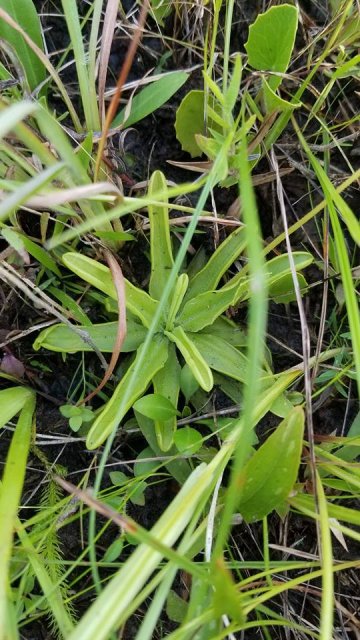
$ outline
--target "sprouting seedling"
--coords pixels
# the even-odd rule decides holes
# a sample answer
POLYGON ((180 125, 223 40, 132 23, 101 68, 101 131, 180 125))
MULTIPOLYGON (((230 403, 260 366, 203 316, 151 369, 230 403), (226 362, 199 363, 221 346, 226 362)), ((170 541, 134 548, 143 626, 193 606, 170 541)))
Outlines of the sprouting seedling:
POLYGON ((68 404, 69 405, 62 405, 60 408, 60 412, 64 417, 69 419, 69 425, 73 432, 77 432, 81 427, 85 423, 91 422, 93 420, 94 416, 92 409, 90 408, 68 404))

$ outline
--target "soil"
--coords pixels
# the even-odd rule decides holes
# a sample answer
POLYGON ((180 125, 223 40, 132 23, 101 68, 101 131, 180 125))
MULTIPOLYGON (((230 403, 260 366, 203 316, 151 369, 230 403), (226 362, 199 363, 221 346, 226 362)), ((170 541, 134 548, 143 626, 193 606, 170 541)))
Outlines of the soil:
MULTIPOLYGON (((175 136, 174 124, 176 108, 189 88, 187 83, 169 103, 136 125, 125 141, 125 168, 132 182, 145 181, 155 169, 161 169, 169 179, 178 182, 193 179, 193 175, 169 165, 167 160, 188 161, 190 156, 183 152, 175 136)), ((73 390, 81 380, 78 359, 73 355, 64 363, 59 354, 32 351, 33 334, 11 344, 11 352, 26 366, 28 379, 42 396, 37 414, 37 433, 40 440, 45 436, 69 436, 68 422, 58 412, 58 405, 67 401, 70 384, 73 390)), ((268 344, 275 373, 298 363, 302 348, 301 328, 296 304, 283 305, 270 302, 268 325, 268 344)), ((357 412, 354 383, 349 402, 335 391, 316 406, 314 421, 316 434, 346 434, 357 412)), ((294 515, 282 521, 274 514, 269 520, 270 543, 296 548, 298 544, 309 553, 316 553, 314 524, 294 515)), ((74 484, 96 459, 84 446, 83 442, 65 441, 42 448, 50 465, 62 465, 67 471, 67 476, 74 484)), ((177 492, 174 482, 160 478, 145 491, 145 507, 131 505, 129 514, 147 529, 153 525, 177 492)), ((39 311, 4 287, 5 300, 0 318, 0 336, 6 336, 10 330, 23 331, 47 318, 39 311)), ((308 180, 296 170, 283 180, 289 202, 289 224, 302 215, 323 197, 318 193, 308 194, 308 180)), ((58 3, 45 0, 35 2, 42 13, 47 45, 51 54, 67 46, 68 38, 58 11, 58 3)), ((317 625, 319 598, 313 590, 307 592, 291 592, 290 600, 280 599, 272 605, 280 615, 291 614, 295 622, 300 622, 305 607, 307 617, 317 625)), ((121 434, 117 438, 103 486, 110 486, 109 471, 131 469, 128 460, 133 460, 146 445, 139 434, 121 434)), ((263 235, 268 240, 277 233, 279 221, 274 184, 256 187, 257 204, 260 212, 263 235)), ((160 61, 169 46, 151 33, 144 38, 129 79, 140 78, 160 61)), ((147 282, 149 263, 144 253, 148 243, 141 231, 136 243, 126 244, 121 258, 135 283, 147 282)), ((243 523, 233 529, 233 549, 241 552, 241 560, 251 560, 262 555, 262 531, 260 526, 249 526, 243 523)), ((322 291, 321 273, 314 268, 307 273, 310 288, 305 303, 314 351, 319 325, 322 291)), ((246 39, 247 26, 263 8, 263 1, 237 2, 234 24, 234 48, 240 48, 246 39)), ((46 481, 46 472, 35 452, 31 454, 23 502, 35 508, 39 500, 38 488, 46 481)), ((338 601, 356 614, 358 609, 359 576, 340 574, 337 578, 338 601)), ((63 550, 70 561, 81 553, 78 522, 60 529, 63 550)), ((117 75, 128 45, 123 33, 119 32, 115 37, 111 53, 109 78, 117 75)), ((47 621, 41 619, 23 628, 22 637, 27 640, 52 639, 47 621)), ((327 2, 314 3, 304 0, 301 4, 313 24, 320 26, 326 19, 328 9, 327 2)), ((293 249, 302 249, 309 238, 321 253, 317 231, 313 222, 293 236, 293 249)), ((167 59, 164 70, 198 63, 195 59, 184 58, 183 47, 174 44, 172 56, 167 59)), ((217 188, 214 195, 219 214, 224 214, 236 197, 236 189, 225 190, 217 188)), ((260 440, 275 428, 280 420, 268 415, 261 423, 258 433, 260 440)), ((141 619, 140 612, 127 623, 122 635, 125 640, 134 638, 141 619)), ((181 25, 173 16, 166 21, 166 34, 181 39, 181 25)), ((98 548, 103 550, 116 534, 115 527, 109 527, 98 548)), ((63 81, 75 88, 75 73, 71 66, 63 74, 63 81)), ((354 210, 359 204, 359 191, 349 190, 346 196, 354 210)), ((165 637, 174 627, 164 614, 162 633, 153 637, 165 637)), ((238 309, 235 318, 241 324, 246 321, 247 309, 245 304, 238 309)), ((11 434, 6 432, 1 441, 1 456, 3 462, 11 434)), ((213 231, 207 229, 206 246, 210 256, 214 246, 213 231)), ((337 308, 340 318, 341 310, 330 287, 329 309, 337 308)), ((288 640, 285 631, 273 629, 271 638, 288 640)), ((333 156, 337 168, 346 172, 347 168, 341 156, 333 156)), ((195 72, 191 79, 192 87, 201 86, 201 73, 195 72)), ((348 557, 339 543, 334 550, 335 558, 348 557)), ((77 605, 79 615, 88 607, 88 597, 77 605)), ((95 368, 97 364, 93 356, 86 356, 86 366, 95 368)), ((350 557, 360 556, 360 548, 352 543, 350 557)), ((218 393, 215 408, 221 408, 227 401, 218 393)), ((336 621, 337 637, 342 637, 342 621, 339 617, 336 621)), ((89 1, 77 2, 83 14, 88 10, 89 1)), ((329 343, 333 333, 327 328, 323 343, 329 343)), ((36 278, 36 265, 32 273, 28 267, 25 275, 36 278)), ((269 169, 264 161, 257 169, 259 173, 269 169)), ((272 558, 282 560, 282 552, 273 551, 272 558)), ((60 103, 53 97, 53 108, 58 109, 60 103)), ((301 162, 301 153, 292 153, 293 157, 301 162)), ((195 248, 205 239, 201 236, 194 244, 195 248)), ((127 2, 122 2, 125 12, 131 7, 127 2)), ((103 571, 102 578, 111 575, 111 570, 103 571)), ((98 529, 105 523, 99 517, 98 529)), ((283 139, 290 141, 286 132, 283 139)), ((349 329, 342 326, 342 333, 349 329)))

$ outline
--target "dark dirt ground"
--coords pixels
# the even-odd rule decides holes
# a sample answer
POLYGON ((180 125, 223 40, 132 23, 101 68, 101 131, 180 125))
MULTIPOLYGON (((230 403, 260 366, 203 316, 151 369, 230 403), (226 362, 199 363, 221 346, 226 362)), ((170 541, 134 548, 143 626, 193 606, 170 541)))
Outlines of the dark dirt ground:
MULTIPOLYGON (((167 159, 188 161, 175 137, 174 124, 176 107, 189 88, 187 83, 168 104, 135 126, 135 130, 126 139, 126 153, 136 162, 126 170, 134 181, 146 180, 153 170, 161 168, 170 180, 181 182, 194 177, 167 164, 167 159)), ((40 399, 37 422, 38 434, 65 436, 69 433, 67 421, 59 414, 57 405, 66 401, 69 384, 76 378, 77 360, 71 356, 64 365, 59 354, 37 353, 35 358, 51 370, 43 372, 29 364, 34 357, 31 347, 33 335, 11 345, 12 352, 29 368, 31 384, 46 395, 40 399)), ((300 325, 296 304, 284 305, 271 303, 269 309, 268 342, 275 372, 295 365, 302 350, 300 325)), ((314 416, 316 434, 346 434, 357 410, 357 402, 352 388, 350 403, 335 392, 318 403, 314 416)), ((275 514, 269 521, 270 542, 290 547, 301 538, 301 548, 309 553, 316 553, 314 524, 292 515, 282 523, 275 514)), ((11 292, 6 290, 0 318, 0 335, 5 337, 9 330, 23 330, 44 319, 40 312, 11 292)), ((49 462, 64 465, 70 480, 76 483, 93 458, 80 441, 43 447, 49 462)), ((129 514, 147 528, 152 526, 174 495, 174 483, 163 480, 146 491, 145 507, 132 507, 129 514)), ((289 611, 296 622, 300 622, 302 613, 316 625, 319 614, 319 599, 315 587, 305 592, 291 592, 288 600, 280 599, 273 605, 278 614, 289 611)), ((243 524, 234 528, 232 550, 239 559, 249 560, 262 556, 262 528, 243 524)), ((50 53, 67 45, 67 36, 57 12, 59 4, 46 0, 35 3, 43 14, 42 20, 50 53)), ((264 237, 268 239, 274 235, 278 227, 278 213, 275 202, 274 185, 270 184, 255 189, 264 237)), ((289 202, 290 224, 293 204, 297 217, 311 209, 307 180, 296 171, 283 179, 289 202)), ((160 58, 164 51, 163 44, 159 38, 148 36, 143 41, 129 79, 141 78, 160 58)), ((321 275, 314 270, 308 274, 309 283, 313 285, 305 301, 307 315, 315 349, 319 320, 322 290, 321 275)), ((124 469, 124 462, 133 459, 144 446, 144 441, 137 435, 119 434, 110 462, 111 470, 124 469)), ((263 8, 263 1, 237 2, 233 42, 236 49, 246 40, 247 26, 263 8)), ((357 575, 337 575, 337 600, 355 614, 359 613, 359 580, 357 575)), ((138 243, 131 243, 122 257, 136 282, 146 280, 149 266, 141 251, 146 245, 140 233, 138 243)), ((40 497, 35 489, 47 479, 44 467, 34 453, 30 457, 24 501, 36 505, 40 497)), ((79 531, 77 523, 61 529, 63 548, 69 561, 80 553, 79 531)), ((115 37, 111 58, 111 71, 116 77, 129 42, 119 32, 115 37)), ((44 640, 52 637, 44 619, 24 627, 22 637, 27 640, 44 640)), ((326 3, 315 3, 303 0, 302 4, 314 24, 320 25, 327 19, 326 3)), ((237 191, 217 189, 215 195, 219 214, 224 214, 235 198, 237 191)), ((168 62, 168 69, 193 64, 199 61, 188 59, 179 45, 168 62)), ((141 621, 141 611, 124 628, 122 638, 132 640, 141 621)), ((278 420, 271 416, 262 421, 259 431, 260 439, 278 424, 278 420)), ((181 40, 181 26, 171 18, 165 23, 168 36, 175 32, 181 40)), ((358 209, 360 192, 351 191, 346 195, 354 210, 358 209)), ((116 534, 115 527, 110 527, 99 545, 104 548, 116 534)), ((300 249, 307 240, 303 231, 295 236, 293 249, 300 249)), ((321 251, 316 230, 311 224, 305 231, 321 251)), ((174 627, 164 616, 162 634, 154 637, 165 637, 174 627)), ((238 310, 236 318, 241 323, 245 321, 247 311, 245 305, 238 310)), ((271 630, 272 640, 287 638, 283 630, 271 630)), ((214 241, 211 231, 206 231, 209 255, 213 249, 214 241)), ((1 440, 1 456, 5 455, 9 439, 5 436, 1 440)), ((63 76, 67 83, 75 83, 72 68, 63 76)), ((78 612, 82 613, 88 606, 88 595, 85 602, 77 602, 78 612)), ((360 548, 354 544, 350 550, 351 557, 360 556, 360 548)), ((199 86, 201 76, 196 72, 191 80, 192 86, 199 86)), ((337 618, 338 638, 345 637, 341 630, 342 620, 337 618)), ((345 555, 339 544, 335 549, 337 559, 345 555)), ((85 12, 90 2, 79 2, 80 9, 85 12)), ((313 203, 322 198, 320 193, 312 193, 313 203)), ((281 552, 271 552, 274 559, 282 559, 281 552)), ((336 305, 331 291, 329 309, 336 305)), ((221 408, 223 404, 219 393, 216 408, 221 408)), ((266 171, 268 167, 264 161, 258 172, 266 171)), ((336 158, 336 164, 345 171, 340 158, 336 158)), ((330 333, 325 333, 324 342, 330 339, 330 333)), ((182 590, 180 577, 176 588, 182 590)), ((261 638, 258 633, 250 638, 261 638)))

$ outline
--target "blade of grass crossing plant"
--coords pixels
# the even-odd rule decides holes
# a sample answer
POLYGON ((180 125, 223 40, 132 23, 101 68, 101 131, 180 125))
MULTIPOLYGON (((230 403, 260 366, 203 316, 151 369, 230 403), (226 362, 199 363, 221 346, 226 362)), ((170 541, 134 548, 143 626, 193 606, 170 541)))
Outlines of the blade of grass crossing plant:
MULTIPOLYGON (((61 277, 61 273, 56 263, 52 258, 47 251, 31 240, 28 236, 9 229, 9 232, 12 232, 23 244, 25 248, 39 263, 59 277, 61 277)), ((2 230, 2 235, 5 235, 5 229, 2 230)))
POLYGON ((337 191, 321 165, 311 151, 305 139, 298 129, 298 135, 313 168, 322 186, 326 198, 332 200, 349 231, 355 243, 359 246, 360 244, 360 223, 353 212, 342 197, 337 191))
POLYGON ((139 348, 136 358, 118 385, 111 398, 95 420, 88 434, 86 442, 89 449, 94 449, 101 445, 111 433, 115 431, 124 416, 134 403, 145 391, 155 374, 163 367, 168 355, 168 345, 166 340, 161 339, 153 341, 151 349, 148 353, 148 357, 146 361, 142 366, 141 375, 135 378, 133 374, 137 361, 142 355, 144 346, 139 348))
POLYGON ((26 469, 26 463, 30 445, 33 415, 35 407, 35 396, 30 393, 21 410, 7 456, 0 493, 0 529, 1 533, 0 552, 0 638, 7 638, 6 632, 8 617, 8 611, 7 600, 9 596, 9 579, 8 574, 15 523, 19 507, 26 469))
MULTIPOLYGON (((126 619, 126 609, 139 592, 154 570, 158 568, 161 557, 160 551, 151 548, 148 543, 142 543, 132 554, 123 566, 110 581, 100 595, 89 608, 67 640, 107 640, 111 632, 117 629, 122 620, 126 619)), ((204 465, 200 465, 191 475, 170 505, 151 531, 152 537, 157 539, 164 545, 171 547, 185 529, 204 494, 208 491, 212 481, 212 472, 204 465)))
POLYGON ((57 163, 57 164, 44 170, 40 173, 26 182, 14 192, 3 200, 0 204, 0 221, 10 217, 8 216, 29 198, 36 193, 41 187, 45 186, 61 172, 64 167, 64 163, 57 163))
MULTIPOLYGON (((150 235, 151 269, 149 288, 150 296, 156 299, 160 298, 168 277, 168 275, 173 265, 173 257, 171 245, 168 210, 167 205, 167 198, 165 197, 164 206, 158 205, 149 205, 148 210, 151 230, 150 235)), ((151 199, 153 194, 163 190, 165 195, 167 188, 166 181, 164 174, 159 171, 155 171, 152 175, 150 180, 148 194, 151 199)))
POLYGON ((36 105, 28 101, 23 101, 14 104, 6 108, 1 112, 0 117, 0 138, 2 138, 18 124, 22 120, 35 111, 36 111, 37 107, 36 105))
MULTIPOLYGON (((25 72, 26 77, 30 90, 33 91, 45 78, 45 69, 42 63, 24 40, 5 20, 0 20, 0 37, 11 44, 25 72)), ((40 49, 43 50, 43 45, 40 20, 32 0, 0 0, 0 7, 6 11, 21 27, 23 27, 27 34, 40 49)))
POLYGON ((263 254, 261 231, 252 182, 245 133, 240 146, 239 158, 240 192, 243 205, 243 215, 246 232, 246 241, 249 271, 250 300, 249 307, 248 336, 247 359, 248 357, 247 384, 244 389, 244 396, 242 416, 245 431, 244 436, 244 447, 239 442, 235 449, 230 480, 223 513, 214 551, 214 560, 222 555, 230 529, 232 516, 236 509, 238 497, 238 477, 250 450, 252 440, 250 434, 254 424, 254 419, 259 399, 260 387, 260 374, 265 351, 265 337, 267 310, 267 288, 266 263, 263 254))
MULTIPOLYGON (((324 193, 327 203, 331 223, 333 231, 335 244, 344 292, 347 311, 356 370, 356 376, 358 391, 360 394, 360 319, 359 308, 354 286, 351 268, 346 244, 335 205, 341 215, 345 210, 345 203, 334 188, 321 166, 311 152, 296 123, 293 122, 295 129, 300 140, 318 178, 324 193)), ((355 221, 351 228, 354 234, 354 239, 358 244, 360 241, 360 226, 358 221, 355 221)), ((344 220, 346 223, 346 215, 344 220)), ((348 222, 351 220, 347 218, 348 222)))
POLYGON ((321 599, 320 634, 320 640, 332 640, 333 636, 334 598, 333 556, 332 551, 331 533, 325 493, 318 471, 316 471, 317 497, 319 510, 321 545, 321 560, 323 572, 322 578, 321 599))
POLYGON ((97 102, 97 95, 94 83, 95 78, 90 78, 87 63, 84 46, 84 40, 81 28, 76 0, 62 0, 62 4, 73 51, 79 84, 82 103, 86 120, 87 130, 96 131, 100 131, 100 123, 97 102))

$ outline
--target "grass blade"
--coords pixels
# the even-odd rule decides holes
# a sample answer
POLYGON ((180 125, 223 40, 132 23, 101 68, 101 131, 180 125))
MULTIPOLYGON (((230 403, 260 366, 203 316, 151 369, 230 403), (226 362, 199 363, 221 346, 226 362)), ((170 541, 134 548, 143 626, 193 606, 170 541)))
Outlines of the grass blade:
POLYGON ((8 637, 6 630, 9 624, 8 618, 9 614, 8 604, 9 588, 9 580, 8 576, 11 554, 14 529, 23 487, 26 469, 26 463, 30 445, 33 414, 35 407, 35 398, 33 394, 28 394, 20 414, 7 456, 3 478, 0 488, 0 529, 1 533, 0 554, 0 636, 1 640, 8 637))

